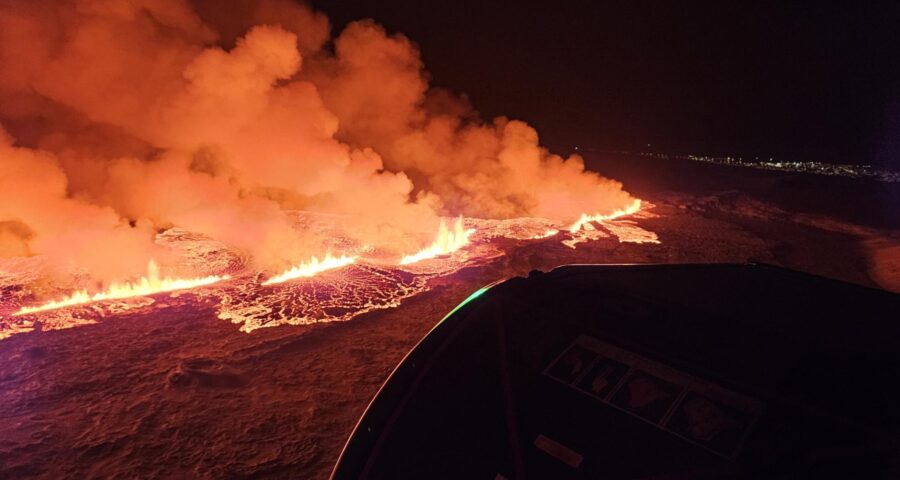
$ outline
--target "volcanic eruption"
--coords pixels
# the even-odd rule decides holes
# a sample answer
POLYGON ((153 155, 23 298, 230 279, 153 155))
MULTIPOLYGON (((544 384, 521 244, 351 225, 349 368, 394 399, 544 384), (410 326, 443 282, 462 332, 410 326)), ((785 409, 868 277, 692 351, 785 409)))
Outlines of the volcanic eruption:
POLYGON ((587 170, 578 154, 563 158, 540 146, 537 132, 525 123, 503 117, 483 121, 463 96, 430 86, 417 46, 400 33, 390 33, 370 19, 351 23, 333 38, 327 17, 304 5, 285 0, 242 1, 234 6, 247 15, 227 18, 208 5, 177 0, 75 0, 6 3, 0 13, 0 260, 5 286, 16 290, 0 304, 0 337, 35 328, 63 328, 69 320, 40 318, 49 310, 88 308, 88 317, 109 315, 88 304, 186 289, 207 291, 222 298, 220 317, 241 323, 246 331, 262 325, 345 319, 372 308, 389 307, 423 288, 423 278, 446 274, 486 253, 472 248, 498 237, 535 241, 565 233, 569 246, 609 233, 624 241, 657 241, 655 235, 629 223, 598 230, 606 222, 640 211, 643 205, 618 183, 587 170), (339 295, 291 297, 302 306, 279 307, 278 285, 321 276, 326 283, 342 275, 354 277, 339 295), (367 280, 398 284, 365 301, 367 280))
MULTIPOLYGON (((772 334, 761 292, 776 287, 764 281, 719 282, 691 266, 691 275, 667 277, 670 268, 647 267, 655 279, 548 286, 547 279, 592 269, 556 267, 575 264, 766 263, 900 292, 900 249, 894 221, 899 185, 872 185, 869 180, 767 169, 789 158, 748 169, 730 159, 752 158, 742 146, 762 131, 768 145, 791 145, 799 132, 829 148, 823 132, 872 130, 857 114, 866 104, 841 93, 852 84, 883 91, 891 78, 859 39, 882 29, 881 46, 897 35, 889 16, 860 23, 858 34, 839 35, 845 12, 826 25, 796 7, 770 6, 748 9, 598 3, 539 5, 474 2, 321 2, 334 21, 301 0, 0 0, 0 405, 0 478, 326 478, 367 405, 405 357, 418 384, 469 382, 502 389, 525 382, 526 403, 509 403, 510 396, 454 391, 502 415, 485 421, 448 395, 430 403, 440 420, 459 428, 452 411, 500 431, 480 438, 533 450, 535 436, 555 429, 520 428, 521 442, 508 442, 506 420, 521 421, 525 408, 543 414, 531 387, 544 380, 576 397, 588 376, 562 386, 539 371, 519 376, 516 364, 543 369, 572 342, 549 332, 580 335, 582 325, 614 325, 607 341, 647 354, 649 363, 621 363, 625 370, 682 358, 680 351, 730 351, 742 366, 772 334), (450 376, 407 355, 419 341, 449 353, 450 376), (448 349, 423 337, 458 322, 463 313, 475 328, 448 349), (529 359, 526 345, 503 342, 527 331, 561 347, 529 359), (510 290, 529 296, 498 323, 493 298, 510 290), (735 306, 727 292, 739 294, 754 308, 719 314, 703 305, 735 306), (835 128, 802 127, 801 119, 832 119, 835 128), (761 89, 793 83, 781 96, 762 98, 761 89), (843 47, 854 61, 824 69, 843 47), (648 342, 647 348, 618 335, 632 329, 648 342), (741 323, 761 326, 758 342, 741 323), (512 290, 485 287, 506 278, 512 290), (731 345, 747 342, 747 359, 731 345), (550 304, 573 298, 568 310, 550 304), (761 59, 779 54, 775 67, 761 59)), ((574 409, 556 409, 594 447, 596 438, 574 409)), ((640 455, 647 442, 604 442, 640 455)), ((811 345, 827 337, 804 327, 796 332, 811 345)), ((845 348, 847 335, 834 335, 834 348, 855 352, 845 348)), ((853 311, 847 329, 863 332, 853 311)), ((687 467, 690 457, 663 451, 687 467)))

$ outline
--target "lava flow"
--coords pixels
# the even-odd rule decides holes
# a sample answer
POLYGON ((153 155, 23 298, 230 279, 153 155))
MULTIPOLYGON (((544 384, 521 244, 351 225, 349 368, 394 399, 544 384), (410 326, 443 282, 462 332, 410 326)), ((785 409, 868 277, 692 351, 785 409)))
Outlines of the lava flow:
POLYGON ((405 265, 415 263, 427 259, 449 254, 469 244, 469 237, 476 231, 473 229, 465 229, 463 225, 462 216, 456 220, 452 232, 447 226, 443 219, 441 221, 437 238, 430 246, 414 254, 405 256, 401 259, 400 264, 405 265))
POLYGON ((215 275, 186 279, 160 278, 159 269, 155 262, 151 260, 148 264, 147 275, 134 282, 112 283, 106 290, 90 295, 86 289, 78 291, 62 299, 48 302, 38 306, 23 307, 12 315, 16 316, 105 300, 120 299, 198 287, 208 285, 229 279, 228 275, 219 276, 215 275))
POLYGON ((582 214, 580 218, 568 228, 571 233, 575 233, 582 229, 587 224, 593 222, 601 222, 611 220, 636 213, 641 209, 642 200, 638 199, 634 199, 633 202, 624 208, 618 209, 609 214, 596 214, 594 215, 582 214))
POLYGON ((556 235, 560 232, 559 231, 558 229, 548 229, 542 233, 531 236, 530 239, 537 240, 548 238, 552 236, 556 235))
POLYGON ((262 285, 268 285, 282 283, 289 280, 307 277, 312 277, 319 273, 329 270, 340 268, 355 263, 358 257, 342 255, 339 257, 335 257, 330 254, 326 254, 324 258, 320 261, 318 257, 314 256, 307 262, 303 262, 276 276, 270 278, 263 282, 262 285))

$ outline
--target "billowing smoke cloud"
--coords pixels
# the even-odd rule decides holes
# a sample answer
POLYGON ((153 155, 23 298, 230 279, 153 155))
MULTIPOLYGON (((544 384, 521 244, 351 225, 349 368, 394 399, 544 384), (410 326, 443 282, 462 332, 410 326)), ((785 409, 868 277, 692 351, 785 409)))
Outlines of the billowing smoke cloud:
POLYGON ((522 122, 499 118, 485 124, 465 101, 448 92, 430 89, 417 47, 401 35, 391 35, 369 19, 351 24, 332 41, 327 18, 304 5, 285 0, 235 1, 226 10, 208 0, 38 0, 0 3, 0 203, 0 256, 44 255, 61 265, 83 267, 100 277, 111 278, 142 271, 148 257, 160 255, 152 241, 156 231, 175 226, 210 236, 250 255, 260 268, 274 269, 322 252, 324 240, 292 227, 285 211, 295 209, 344 214, 348 234, 364 244, 402 252, 413 250, 436 229, 439 215, 493 217, 536 216, 569 222, 584 212, 607 213, 634 200, 617 183, 585 171, 580 157, 560 158, 539 147, 537 132, 522 122))

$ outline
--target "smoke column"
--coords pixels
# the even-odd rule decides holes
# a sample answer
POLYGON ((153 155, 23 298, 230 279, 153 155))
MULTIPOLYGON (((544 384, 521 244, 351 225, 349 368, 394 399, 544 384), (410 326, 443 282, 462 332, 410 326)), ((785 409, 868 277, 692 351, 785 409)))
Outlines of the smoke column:
POLYGON ((276 270, 322 252, 323 239, 292 227, 286 212, 297 209, 334 214, 349 237, 371 246, 405 253, 420 248, 445 215, 493 218, 532 216, 567 222, 585 213, 604 214, 628 206, 634 199, 616 182, 585 170, 581 157, 562 158, 539 146, 537 131, 522 122, 501 117, 485 122, 459 95, 431 88, 416 45, 401 34, 391 34, 370 19, 352 23, 333 38, 327 17, 303 4, 283 0, 229 1, 227 13, 219 2, 168 0, 0 0, 0 257, 43 255, 62 270, 80 267, 98 278, 115 279, 143 272, 149 259, 165 256, 153 242, 155 233, 173 226, 212 237, 247 255, 261 269, 276 270))

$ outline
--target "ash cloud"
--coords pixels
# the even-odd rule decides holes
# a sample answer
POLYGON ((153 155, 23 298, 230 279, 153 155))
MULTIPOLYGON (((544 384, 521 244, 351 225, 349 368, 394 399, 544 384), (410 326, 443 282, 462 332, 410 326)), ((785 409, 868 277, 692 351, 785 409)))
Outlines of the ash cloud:
POLYGON ((81 267, 99 278, 117 278, 142 272, 148 258, 162 256, 152 242, 156 231, 175 226, 211 236, 252 257, 259 268, 278 269, 323 251, 323 239, 293 228, 285 211, 295 209, 344 214, 347 234, 364 244, 400 252, 416 250, 436 229, 440 215, 500 218, 534 216, 569 222, 585 212, 608 213, 633 201, 619 183, 585 170, 580 157, 561 158, 540 147, 536 131, 523 122, 501 118, 483 122, 462 97, 431 88, 416 45, 401 34, 390 34, 372 20, 354 22, 332 39, 326 16, 288 0, 235 1, 225 10, 216 1, 144 0, 0 2, 0 239, 0 256, 45 255, 62 268, 81 267))

